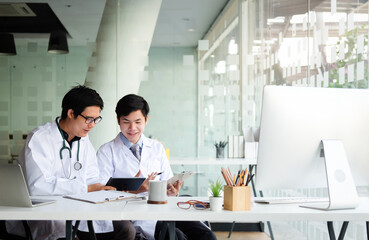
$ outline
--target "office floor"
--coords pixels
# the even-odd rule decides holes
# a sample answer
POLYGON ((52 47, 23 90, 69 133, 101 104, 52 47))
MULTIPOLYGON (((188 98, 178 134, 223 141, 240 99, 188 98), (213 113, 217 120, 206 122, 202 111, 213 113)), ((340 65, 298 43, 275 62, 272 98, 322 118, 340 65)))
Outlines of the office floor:
MULTIPOLYGON (((286 222, 273 222, 272 225, 272 229, 274 237, 275 240, 308 240, 307 236, 300 232, 294 229, 286 222)), ((254 240, 270 240, 269 233, 269 231, 266 224, 265 227, 265 232, 232 232, 231 237, 232 238, 228 238, 229 231, 220 232, 216 231, 215 234, 216 235, 218 240, 254 240)))

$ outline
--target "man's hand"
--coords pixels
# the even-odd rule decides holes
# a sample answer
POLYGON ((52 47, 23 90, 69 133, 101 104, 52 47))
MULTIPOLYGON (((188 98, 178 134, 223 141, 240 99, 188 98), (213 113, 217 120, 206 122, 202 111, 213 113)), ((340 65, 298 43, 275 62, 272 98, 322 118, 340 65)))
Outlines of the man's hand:
POLYGON ((183 183, 179 180, 177 180, 174 184, 173 186, 170 182, 167 186, 167 195, 170 196, 177 196, 180 189, 183 183))
POLYGON ((111 186, 106 186, 102 184, 98 183, 90 185, 88 187, 88 192, 98 191, 101 190, 116 190, 116 188, 111 186))
POLYGON ((140 177, 141 173, 141 170, 139 170, 135 176, 136 177, 140 177))
MULTIPOLYGON (((145 179, 145 180, 137 191, 128 191, 129 193, 133 193, 135 194, 143 192, 147 192, 149 189, 149 180, 154 180, 157 175, 157 172, 151 172, 153 173, 149 174, 147 179, 145 179)), ((141 172, 140 170, 136 175, 135 177, 136 177, 140 176, 141 172)))

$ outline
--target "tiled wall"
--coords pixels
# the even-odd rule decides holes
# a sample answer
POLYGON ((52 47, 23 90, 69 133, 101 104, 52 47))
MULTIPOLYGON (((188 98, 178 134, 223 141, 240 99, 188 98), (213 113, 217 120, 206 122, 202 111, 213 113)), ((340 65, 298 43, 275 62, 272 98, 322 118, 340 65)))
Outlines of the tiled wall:
POLYGON ((196 50, 192 48, 176 47, 178 48, 151 48, 149 55, 149 68, 148 66, 149 75, 148 80, 141 82, 140 88, 138 94, 144 97, 150 105, 149 122, 145 130, 145 135, 158 140, 164 144, 165 148, 169 148, 170 152, 170 156, 181 157, 196 157, 197 135, 197 67, 196 50))
POLYGON ((4 56, 0 57, 0 130, 1 134, 0 145, 0 158, 2 162, 6 162, 11 157, 10 154, 17 155, 23 144, 22 135, 25 135, 37 126, 49 121, 53 121, 61 112, 61 100, 65 93, 73 86, 84 83, 87 69, 87 59, 91 53, 87 51, 85 47, 71 47, 69 55, 52 55, 47 53, 46 46, 39 46, 35 43, 31 42, 24 46, 17 46, 17 55, 9 57, 4 56), (9 133, 14 139, 9 139, 9 133))

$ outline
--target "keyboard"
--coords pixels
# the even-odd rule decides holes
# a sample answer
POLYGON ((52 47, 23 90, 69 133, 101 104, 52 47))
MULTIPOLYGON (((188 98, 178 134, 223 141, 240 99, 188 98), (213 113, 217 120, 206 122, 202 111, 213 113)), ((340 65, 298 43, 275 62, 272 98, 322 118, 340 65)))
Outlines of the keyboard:
POLYGON ((328 198, 318 197, 320 198, 313 197, 315 198, 307 197, 264 197, 262 198, 257 198, 253 201, 256 203, 269 204, 289 204, 298 203, 296 204, 303 203, 315 203, 320 202, 324 203, 325 202, 329 202, 329 200, 328 198))

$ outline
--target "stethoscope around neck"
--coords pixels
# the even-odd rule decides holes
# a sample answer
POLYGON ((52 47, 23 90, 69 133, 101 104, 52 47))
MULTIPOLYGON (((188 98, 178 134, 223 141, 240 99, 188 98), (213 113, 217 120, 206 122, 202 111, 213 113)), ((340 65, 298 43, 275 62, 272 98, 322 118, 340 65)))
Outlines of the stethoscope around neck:
MULTIPOLYGON (((69 153, 70 160, 72 156, 71 148, 66 145, 66 140, 58 122, 58 118, 55 120, 59 131, 62 137, 63 141, 63 145, 59 152, 60 158, 60 160, 63 160, 63 151, 67 150, 69 153)), ((77 156, 77 160, 74 164, 74 168, 77 172, 78 171, 82 168, 82 164, 79 161, 79 154, 80 144, 80 140, 78 140, 77 156)), ((71 174, 71 170, 68 177, 66 176, 69 179, 71 174)), ((62 161, 63 172, 64 170, 64 166, 62 161)), ((66 175, 65 172, 63 173, 66 175)))

